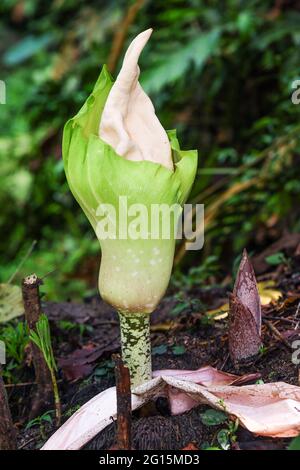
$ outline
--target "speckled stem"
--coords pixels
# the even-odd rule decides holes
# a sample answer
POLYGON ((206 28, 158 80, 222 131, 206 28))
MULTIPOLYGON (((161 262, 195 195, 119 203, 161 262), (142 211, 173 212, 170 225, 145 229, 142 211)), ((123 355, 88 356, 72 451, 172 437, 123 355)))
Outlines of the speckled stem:
POLYGON ((128 367, 130 371, 131 385, 133 387, 137 386, 151 379, 152 377, 151 353, 150 334, 150 314, 136 313, 127 313, 119 312, 121 334, 122 354, 123 361, 128 367))

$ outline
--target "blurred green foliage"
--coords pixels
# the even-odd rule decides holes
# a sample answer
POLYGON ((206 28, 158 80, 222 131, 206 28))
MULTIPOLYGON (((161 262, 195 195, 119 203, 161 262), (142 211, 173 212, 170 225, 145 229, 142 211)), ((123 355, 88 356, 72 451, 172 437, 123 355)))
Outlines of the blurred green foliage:
POLYGON ((4 341, 6 346, 6 358, 7 362, 3 374, 7 381, 13 383, 17 381, 22 373, 24 365, 25 355, 25 349, 29 341, 29 336, 25 322, 18 322, 14 320, 4 326, 0 326, 0 340, 4 341))
MULTIPOLYGON (((142 83, 154 103, 164 128, 177 128, 185 148, 198 148, 200 157, 198 176, 190 198, 212 207, 216 200, 222 202, 207 227, 205 249, 201 252, 188 253, 181 265, 199 265, 205 256, 217 256, 225 271, 233 264, 234 258, 246 244, 254 250, 278 236, 284 227, 292 231, 300 230, 299 107, 291 102, 292 84, 300 75, 300 3, 295 1, 221 0, 158 0, 146 1, 128 26, 116 73, 126 47, 135 34, 151 26, 155 31, 140 61, 142 83), (248 180, 254 181, 247 189, 238 191, 238 185, 248 180), (225 193, 229 188, 237 188, 234 194, 225 193)), ((129 7, 137 2, 109 0, 105 1, 61 0, 46 2, 39 0, 2 0, 0 6, 0 43, 1 79, 6 83, 7 105, 0 105, 0 203, 1 251, 0 280, 6 283, 35 239, 38 245, 20 269, 14 282, 18 282, 23 275, 34 271, 41 277, 54 270, 48 277, 45 289, 49 298, 81 297, 91 287, 96 287, 97 262, 84 269, 86 259, 94 259, 99 250, 97 242, 82 212, 74 200, 66 184, 61 157, 61 136, 64 122, 77 111, 91 90, 101 67, 111 56, 112 44, 129 7)))

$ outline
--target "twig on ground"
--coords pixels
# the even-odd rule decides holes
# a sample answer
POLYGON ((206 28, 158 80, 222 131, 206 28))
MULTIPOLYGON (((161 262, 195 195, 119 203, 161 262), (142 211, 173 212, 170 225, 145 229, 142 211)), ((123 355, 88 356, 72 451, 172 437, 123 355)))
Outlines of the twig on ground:
MULTIPOLYGON (((48 408, 52 401, 52 384, 50 372, 42 353, 38 347, 31 341, 31 345, 33 361, 37 385, 37 390, 35 395, 33 401, 29 417, 30 420, 39 415, 42 409, 48 408)), ((23 279, 22 286, 22 291, 25 313, 25 317, 29 330, 35 330, 37 321, 38 321, 41 313, 41 309, 39 291, 39 287, 43 282, 34 274, 33 274, 23 279)))
MULTIPOLYGON (((300 311, 300 302, 299 302, 295 313, 295 317, 294 317, 295 319, 299 317, 298 316, 300 311)), ((295 330, 298 329, 300 322, 300 320, 298 320, 294 328, 295 330)))
POLYGON ((115 362, 116 390, 117 396, 117 437, 116 441, 118 450, 132 450, 131 439, 131 395, 130 378, 129 369, 124 364, 120 356, 115 354, 112 358, 115 362))
POLYGON ((5 384, 4 387, 7 388, 22 387, 34 385, 37 385, 37 382, 24 382, 22 383, 13 383, 5 384))
POLYGON ((293 349, 286 339, 283 336, 273 323, 267 320, 263 320, 266 325, 273 334, 279 340, 287 347, 289 351, 293 351, 293 349))
POLYGON ((25 447, 31 443, 32 442, 36 440, 36 436, 33 437, 19 446, 18 449, 19 450, 23 449, 25 447))
POLYGON ((229 353, 227 353, 225 358, 220 368, 221 372, 223 370, 230 356, 229 353))
POLYGON ((291 324, 295 325, 294 324, 298 322, 297 321, 292 319, 279 316, 267 315, 268 320, 272 320, 279 321, 291 324))

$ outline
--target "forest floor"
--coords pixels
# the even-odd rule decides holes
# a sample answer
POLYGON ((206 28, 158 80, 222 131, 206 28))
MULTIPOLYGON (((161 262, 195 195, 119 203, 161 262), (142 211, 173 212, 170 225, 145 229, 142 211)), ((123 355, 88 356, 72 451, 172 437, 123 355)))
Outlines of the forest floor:
MULTIPOLYGON (((299 368, 292 361, 291 343, 300 336, 300 259, 299 247, 285 251, 287 262, 280 263, 270 269, 264 269, 263 256, 254 258, 254 266, 259 273, 257 281, 266 284, 264 295, 270 295, 271 302, 263 307, 262 337, 264 346, 258 356, 242 365, 235 367, 229 358, 227 342, 227 314, 217 310, 227 302, 227 288, 220 286, 203 288, 193 287, 183 291, 179 297, 171 288, 152 317, 152 329, 151 333, 153 369, 197 369, 203 366, 210 365, 220 370, 240 375, 247 373, 260 373, 262 382, 282 381, 299 386, 299 368), (281 297, 271 301, 274 292, 281 292, 281 297), (270 291, 267 285, 273 285, 270 291)), ((118 318, 113 309, 97 297, 80 304, 69 302, 45 302, 42 309, 49 316, 55 356, 59 365, 59 384, 64 422, 69 417, 83 404, 100 392, 115 384, 114 367, 111 355, 120 350, 118 318)), ((199 406, 181 415, 171 416, 166 398, 158 398, 152 408, 145 407, 133 413, 133 444, 135 449, 172 449, 218 447, 217 436, 224 424, 206 426, 202 420, 203 412, 209 407, 199 406)), ((18 446, 24 449, 39 449, 55 430, 53 413, 45 411, 41 419, 28 425, 29 409, 35 385, 30 385, 30 377, 27 371, 26 379, 29 384, 7 388, 14 421, 19 429, 18 446)), ((286 448, 290 440, 257 437, 240 426, 232 432, 230 446, 234 449, 277 449, 286 448)), ((86 449, 108 449, 114 444, 116 424, 112 423, 86 445, 86 449)))

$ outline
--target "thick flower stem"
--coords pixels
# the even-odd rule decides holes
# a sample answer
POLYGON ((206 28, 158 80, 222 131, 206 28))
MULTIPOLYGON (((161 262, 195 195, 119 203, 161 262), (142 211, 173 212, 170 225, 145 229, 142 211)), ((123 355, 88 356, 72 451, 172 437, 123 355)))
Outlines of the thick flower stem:
POLYGON ((122 355, 122 359, 129 369, 132 388, 152 379, 151 351, 150 336, 150 314, 136 313, 127 313, 119 312, 121 335, 122 355))

